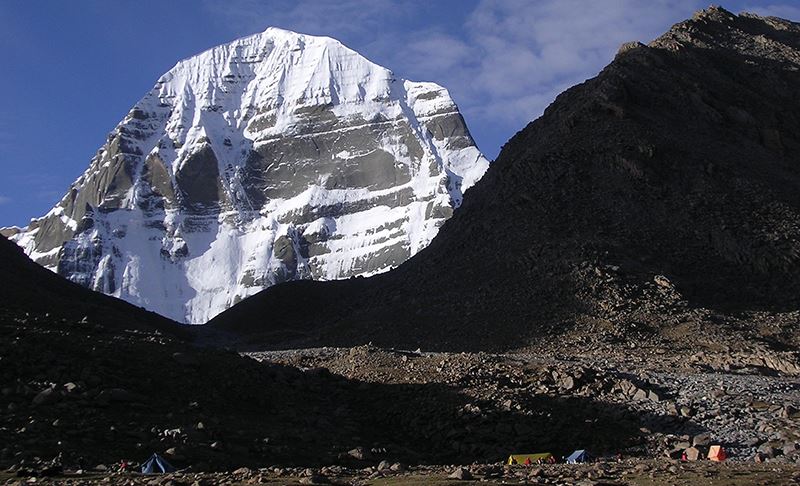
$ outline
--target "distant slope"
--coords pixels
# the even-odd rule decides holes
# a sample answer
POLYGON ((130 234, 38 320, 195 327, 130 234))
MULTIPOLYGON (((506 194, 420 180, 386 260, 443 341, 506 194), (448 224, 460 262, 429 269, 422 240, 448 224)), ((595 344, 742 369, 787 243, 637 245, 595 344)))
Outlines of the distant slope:
POLYGON ((434 349, 503 349, 551 341, 553 336, 630 336, 643 331, 663 335, 687 322, 701 322, 714 313, 745 319, 754 312, 779 312, 800 309, 800 24, 749 15, 736 16, 720 8, 711 8, 676 26, 648 46, 628 43, 598 76, 561 94, 542 116, 511 139, 482 180, 469 193, 460 211, 446 223, 431 246, 390 274, 344 282, 287 284, 253 296, 209 322, 210 329, 230 332, 242 340, 275 347, 311 344, 347 344, 373 341, 377 344, 434 349))
POLYGON ((159 330, 178 336, 184 336, 185 332, 173 321, 120 300, 86 289, 63 278, 44 268, 30 260, 16 244, 0 236, 0 279, 3 283, 0 287, 0 300, 2 304, 2 316, 19 318, 27 313, 39 317, 46 315, 52 320, 67 319, 71 321, 79 321, 86 317, 89 325, 100 325, 109 329, 120 330, 124 329, 159 330))

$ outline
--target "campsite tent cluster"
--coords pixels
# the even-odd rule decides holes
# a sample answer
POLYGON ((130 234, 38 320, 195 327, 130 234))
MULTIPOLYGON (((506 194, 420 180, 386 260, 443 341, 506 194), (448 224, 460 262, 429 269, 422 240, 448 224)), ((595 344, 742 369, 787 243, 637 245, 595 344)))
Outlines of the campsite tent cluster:
MULTIPOLYGON (((719 445, 713 445, 709 447, 708 453, 706 456, 708 460, 719 462, 725 461, 727 458, 727 453, 724 448, 719 445)), ((697 447, 690 447, 685 449, 681 455, 681 461, 695 461, 700 460, 703 456, 701 450, 697 447)))
MULTIPOLYGON (((558 462, 557 458, 552 453, 546 452, 545 453, 523 454, 513 454, 508 457, 507 464, 512 465, 552 464, 558 462)), ((724 448, 719 445, 711 445, 708 450, 707 459, 712 461, 721 462, 727 459, 727 453, 724 448)), ((585 463, 591 460, 590 456, 586 450, 576 450, 571 455, 566 458, 565 463, 572 464, 585 463)), ((683 452, 681 458, 684 461, 695 461, 701 459, 703 456, 699 448, 694 447, 690 447, 683 452)))
MULTIPOLYGON (((545 453, 523 454, 514 454, 510 455, 507 461, 507 465, 522 465, 545 464, 550 464, 558 462, 556 457, 552 453, 546 452, 545 453)), ((573 464, 589 462, 590 457, 586 450, 577 450, 567 457, 566 462, 569 464, 573 464)))
MULTIPOLYGON (((512 465, 552 464, 558 462, 557 458, 552 453, 547 452, 543 453, 523 454, 512 454, 508 457, 507 464, 512 465)), ((177 470, 156 452, 150 458, 141 465, 141 472, 144 474, 156 474, 173 472, 177 470)), ((565 462, 569 464, 576 464, 589 462, 592 459, 586 450, 581 449, 575 451, 566 458, 565 462)), ((714 445, 709 448, 708 459, 714 461, 723 461, 728 457, 726 452, 720 445, 714 445)), ((683 453, 682 460, 697 460, 701 457, 699 449, 693 447, 688 449, 683 453)))

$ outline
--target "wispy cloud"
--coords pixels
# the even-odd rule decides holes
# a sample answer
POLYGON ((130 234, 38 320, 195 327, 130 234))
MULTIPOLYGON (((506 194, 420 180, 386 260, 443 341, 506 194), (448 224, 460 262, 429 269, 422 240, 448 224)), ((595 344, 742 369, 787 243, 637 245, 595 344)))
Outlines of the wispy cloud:
POLYGON ((782 4, 778 3, 774 4, 761 5, 755 4, 751 5, 744 8, 745 11, 753 12, 763 16, 772 16, 784 18, 796 21, 800 21, 800 6, 788 4, 782 4))
POLYGON ((221 2, 214 0, 204 0, 203 7, 228 25, 234 25, 238 29, 253 32, 264 30, 267 26, 277 26, 305 33, 320 35, 329 35, 333 32, 340 34, 360 34, 371 31, 377 33, 390 20, 396 20, 397 15, 412 15, 414 10, 412 3, 393 0, 240 0, 221 2))
MULTIPOLYGON (((539 115, 558 92, 595 74, 610 60, 621 43, 633 40, 649 40, 696 8, 697 0, 666 0, 647 2, 626 0, 586 2, 582 0, 483 0, 477 5, 466 22, 463 55, 459 62, 454 62, 449 52, 441 66, 456 65, 459 69, 444 68, 433 72, 456 93, 471 119, 477 117, 518 127, 539 115)), ((429 66, 437 66, 436 62, 428 61, 429 66)))
POLYGON ((0 205, 4 205, 9 203, 13 200, 11 198, 6 196, 0 195, 0 205))

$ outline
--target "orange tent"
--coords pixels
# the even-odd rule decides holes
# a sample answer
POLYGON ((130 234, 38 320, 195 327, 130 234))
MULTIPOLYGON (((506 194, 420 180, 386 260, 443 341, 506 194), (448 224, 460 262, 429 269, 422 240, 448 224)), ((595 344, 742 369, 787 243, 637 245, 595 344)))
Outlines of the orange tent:
POLYGON ((727 458, 727 454, 725 450, 721 446, 717 445, 710 446, 710 449, 707 458, 712 461, 719 461, 719 462, 723 461, 727 458))

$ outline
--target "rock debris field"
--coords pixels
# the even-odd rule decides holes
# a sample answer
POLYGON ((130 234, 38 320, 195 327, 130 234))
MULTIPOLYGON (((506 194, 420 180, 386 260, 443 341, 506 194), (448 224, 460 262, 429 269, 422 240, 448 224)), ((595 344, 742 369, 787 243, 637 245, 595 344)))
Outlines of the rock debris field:
POLYGON ((115 331, 96 323, 30 315, 5 315, 0 322, 2 389, 0 393, 0 463, 10 484, 29 481, 154 483, 151 477, 111 474, 123 459, 134 467, 157 451, 182 472, 177 475, 157 476, 164 484, 197 484, 277 482, 367 484, 379 481, 405 483, 478 479, 566 484, 579 480, 595 485, 607 480, 630 482, 635 476, 654 481, 692 477, 791 478, 800 468, 797 446, 800 435, 800 381, 795 375, 764 366, 720 364, 714 354, 698 353, 687 358, 641 346, 612 353, 599 348, 604 358, 572 351, 568 357, 547 349, 503 354, 400 351, 369 346, 247 353, 196 347, 156 331, 115 331), (550 452, 562 458, 580 447, 589 450, 600 462, 585 466, 547 465, 531 468, 501 466, 510 453, 550 452), (725 464, 679 461, 685 450, 695 447, 702 458, 715 443, 724 446, 730 457, 725 464))

